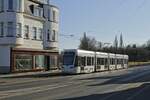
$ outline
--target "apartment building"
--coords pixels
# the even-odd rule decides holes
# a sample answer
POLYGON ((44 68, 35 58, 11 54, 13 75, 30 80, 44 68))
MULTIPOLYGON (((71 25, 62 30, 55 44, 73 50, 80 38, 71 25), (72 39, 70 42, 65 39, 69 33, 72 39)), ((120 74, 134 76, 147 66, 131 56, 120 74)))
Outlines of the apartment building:
POLYGON ((46 70, 57 69, 58 67, 58 56, 59 52, 58 43, 59 19, 59 11, 58 7, 55 6, 50 4, 49 0, 0 0, 0 73, 20 72, 29 71, 37 71, 46 70))

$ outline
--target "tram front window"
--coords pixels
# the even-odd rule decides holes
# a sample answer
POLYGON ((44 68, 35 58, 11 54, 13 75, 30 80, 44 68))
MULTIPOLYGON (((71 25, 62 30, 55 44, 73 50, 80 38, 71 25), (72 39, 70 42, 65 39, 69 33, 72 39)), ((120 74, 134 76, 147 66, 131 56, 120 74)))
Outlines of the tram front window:
POLYGON ((73 65, 74 64, 75 54, 74 52, 65 52, 63 56, 63 65, 73 65))

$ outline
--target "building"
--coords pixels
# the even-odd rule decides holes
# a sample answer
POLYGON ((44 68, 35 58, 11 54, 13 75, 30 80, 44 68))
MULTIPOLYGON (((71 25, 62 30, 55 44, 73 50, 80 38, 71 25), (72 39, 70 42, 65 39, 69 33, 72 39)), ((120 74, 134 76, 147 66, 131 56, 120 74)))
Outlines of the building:
POLYGON ((50 4, 48 0, 0 0, 0 73, 20 72, 25 71, 34 71, 49 70, 58 68, 58 56, 59 52, 58 43, 59 19, 59 9, 55 6, 50 4))

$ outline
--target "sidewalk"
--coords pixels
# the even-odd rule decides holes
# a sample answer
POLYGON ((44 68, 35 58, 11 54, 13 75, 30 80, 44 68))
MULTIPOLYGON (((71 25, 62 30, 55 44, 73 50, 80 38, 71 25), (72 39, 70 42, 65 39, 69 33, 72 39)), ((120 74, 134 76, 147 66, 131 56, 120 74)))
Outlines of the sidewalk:
POLYGON ((34 72, 30 72, 18 73, 4 74, 0 74, 0 78, 29 78, 36 77, 34 78, 38 77, 36 78, 41 77, 47 77, 54 76, 58 76, 62 75, 61 70, 50 70, 52 71, 48 71, 34 72))

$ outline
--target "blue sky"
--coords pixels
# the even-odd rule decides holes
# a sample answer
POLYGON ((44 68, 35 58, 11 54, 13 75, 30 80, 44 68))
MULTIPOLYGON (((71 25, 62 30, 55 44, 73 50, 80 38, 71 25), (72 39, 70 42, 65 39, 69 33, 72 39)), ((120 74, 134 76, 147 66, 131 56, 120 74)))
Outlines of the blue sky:
POLYGON ((83 34, 83 32, 87 32, 88 36, 95 37, 98 41, 107 42, 113 42, 116 34, 119 38, 120 33, 122 32, 125 44, 131 43, 135 43, 140 44, 145 43, 149 38, 150 40, 150 0, 52 0, 51 2, 56 5, 60 8, 60 33, 63 34, 74 34, 75 36, 71 38, 72 37, 68 37, 60 36, 60 47, 61 49, 70 48, 77 48, 79 44, 79 40, 80 38, 83 34))

